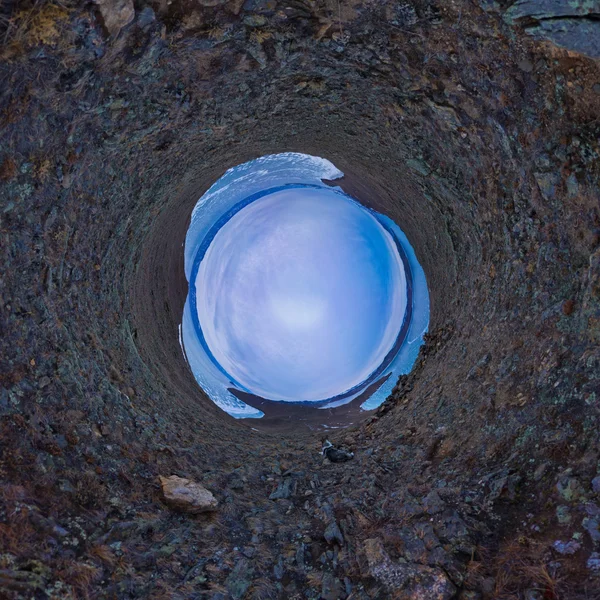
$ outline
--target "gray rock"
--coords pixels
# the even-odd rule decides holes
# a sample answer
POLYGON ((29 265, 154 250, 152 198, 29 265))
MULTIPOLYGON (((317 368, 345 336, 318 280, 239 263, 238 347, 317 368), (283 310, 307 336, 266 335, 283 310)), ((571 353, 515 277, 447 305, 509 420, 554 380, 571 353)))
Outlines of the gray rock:
POLYGON ((574 554, 581 548, 581 544, 575 540, 571 540, 567 542, 556 540, 553 545, 553 549, 560 554, 565 555, 570 555, 574 554))
POLYGON ((595 544, 600 542, 600 518, 593 518, 585 517, 582 522, 582 527, 589 533, 590 537, 595 544))
POLYGON ((325 573, 323 578, 322 585, 321 596, 322 600, 338 600, 343 597, 343 587, 340 581, 334 577, 332 573, 325 573))
POLYGON ((535 173, 534 176, 541 192, 545 199, 550 200, 555 197, 557 187, 560 182, 560 175, 557 173, 535 173))
POLYGON ((564 525, 571 523, 572 518, 568 506, 561 505, 556 507, 556 514, 559 524, 564 525))
POLYGON ((138 27, 144 28, 150 25, 156 21, 156 16, 154 12, 151 7, 145 7, 140 13, 137 20, 138 27))
POLYGON ((600 494, 600 476, 597 476, 593 479, 592 480, 591 485, 592 489, 596 494, 600 494))
POLYGON ((505 13, 505 20, 512 23, 521 19, 530 18, 538 20, 553 19, 560 17, 579 16, 585 16, 600 13, 600 0, 517 0, 505 13))
POLYGON ((566 18, 556 20, 542 21, 539 25, 532 27, 526 29, 527 33, 537 38, 545 39, 550 41, 559 47, 582 54, 592 58, 600 58, 600 21, 586 19, 566 18))
POLYGON ((600 572, 600 552, 593 552, 588 559, 586 564, 587 568, 591 570, 596 572, 600 572))
POLYGON ((584 490, 578 479, 573 477, 561 477, 556 486, 557 491, 564 500, 568 502, 576 501, 584 495, 584 490))
POLYGON ((282 480, 279 484, 276 490, 270 494, 269 498, 272 500, 281 499, 288 499, 293 494, 295 486, 295 482, 292 478, 288 477, 282 480))
POLYGON ((444 501, 440 497, 437 491, 433 490, 423 499, 423 505, 426 513, 433 515, 433 514, 437 514, 443 511, 446 505, 444 501))
POLYGON ((344 539, 338 524, 333 520, 326 528, 324 533, 324 537, 326 541, 330 544, 337 542, 340 546, 343 545, 344 539))
POLYGON ((419 564, 401 563, 396 563, 391 560, 379 539, 366 539, 364 545, 364 554, 368 567, 368 571, 371 576, 396 594, 401 591, 405 594, 401 597, 411 598, 415 600, 449 600, 455 596, 456 589, 447 576, 441 569, 428 567, 419 564))
POLYGON ((47 376, 42 376, 38 381, 38 386, 41 390, 42 389, 46 387, 51 383, 51 379, 47 376))

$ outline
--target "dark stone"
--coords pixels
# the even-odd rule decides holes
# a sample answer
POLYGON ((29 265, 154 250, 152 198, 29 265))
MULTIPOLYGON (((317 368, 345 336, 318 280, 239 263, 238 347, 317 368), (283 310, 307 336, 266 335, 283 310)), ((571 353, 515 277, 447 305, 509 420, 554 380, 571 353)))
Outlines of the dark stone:
POLYGON ((296 484, 295 480, 290 477, 286 477, 278 485, 276 490, 270 494, 269 498, 272 500, 283 499, 287 499, 291 497, 294 491, 296 484))
POLYGON ((512 22, 527 18, 539 20, 550 19, 555 19, 559 17, 600 15, 600 0, 518 0, 505 12, 505 20, 512 22))
POLYGON ((527 28, 527 32, 535 37, 549 40, 558 46, 565 49, 583 54, 592 58, 600 58, 600 21, 587 19, 578 19, 566 18, 555 20, 543 21, 536 26, 527 28))
POLYGON ((335 521, 332 521, 326 528, 324 534, 324 538, 329 544, 338 543, 340 546, 343 545, 344 539, 339 527, 335 521))

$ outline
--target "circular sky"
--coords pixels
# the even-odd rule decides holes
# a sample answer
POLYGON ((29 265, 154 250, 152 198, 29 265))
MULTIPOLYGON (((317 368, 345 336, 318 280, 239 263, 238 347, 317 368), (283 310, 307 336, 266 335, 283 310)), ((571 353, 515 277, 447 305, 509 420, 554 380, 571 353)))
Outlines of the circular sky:
POLYGON ((298 187, 265 195, 244 207, 219 229, 202 259, 195 279, 197 316, 206 344, 214 358, 235 384, 260 397, 281 401, 319 401, 336 396, 365 381, 381 364, 394 345, 402 325, 407 298, 405 273, 394 240, 370 212, 346 195, 328 188, 320 189, 298 187))

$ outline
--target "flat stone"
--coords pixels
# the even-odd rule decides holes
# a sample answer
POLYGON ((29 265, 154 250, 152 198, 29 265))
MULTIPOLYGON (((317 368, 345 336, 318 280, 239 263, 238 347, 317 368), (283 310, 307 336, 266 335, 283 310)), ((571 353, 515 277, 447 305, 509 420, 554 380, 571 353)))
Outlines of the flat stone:
POLYGON ((538 20, 553 19, 560 17, 579 16, 583 16, 600 13, 600 0, 518 0, 505 12, 505 19, 509 22, 514 22, 524 18, 530 18, 538 20))
POLYGON ((216 510, 218 503, 216 499, 211 492, 201 485, 190 480, 176 476, 165 477, 159 476, 165 503, 171 507, 180 510, 193 514, 201 513, 216 510))
POLYGON ((551 20, 540 22, 539 25, 532 27, 526 29, 527 33, 537 38, 549 40, 557 46, 565 49, 585 55, 591 58, 600 58, 600 21, 587 19, 567 18, 563 19, 551 20))

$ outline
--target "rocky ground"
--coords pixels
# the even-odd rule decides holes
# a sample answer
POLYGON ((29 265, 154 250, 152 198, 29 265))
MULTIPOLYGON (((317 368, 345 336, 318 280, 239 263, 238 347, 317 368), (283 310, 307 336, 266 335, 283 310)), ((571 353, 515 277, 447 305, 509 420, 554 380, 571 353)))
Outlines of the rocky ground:
POLYGON ((0 6, 0 444, 0 596, 8 598, 337 598, 584 600, 600 598, 600 452, 598 418, 600 384, 600 67, 597 50, 598 8, 594 2, 489 2, 277 0, 128 0, 9 2, 0 6), (326 157, 348 174, 353 193, 394 218, 408 235, 427 274, 432 304, 432 329, 417 368, 376 413, 329 439, 355 453, 348 462, 332 463, 320 454, 322 439, 309 433, 260 432, 219 412, 199 391, 180 354, 177 332, 183 301, 181 244, 194 201, 228 167, 262 154, 293 149, 326 157), (180 479, 191 482, 192 515, 178 499, 180 479), (204 497, 211 510, 197 512, 204 497))

